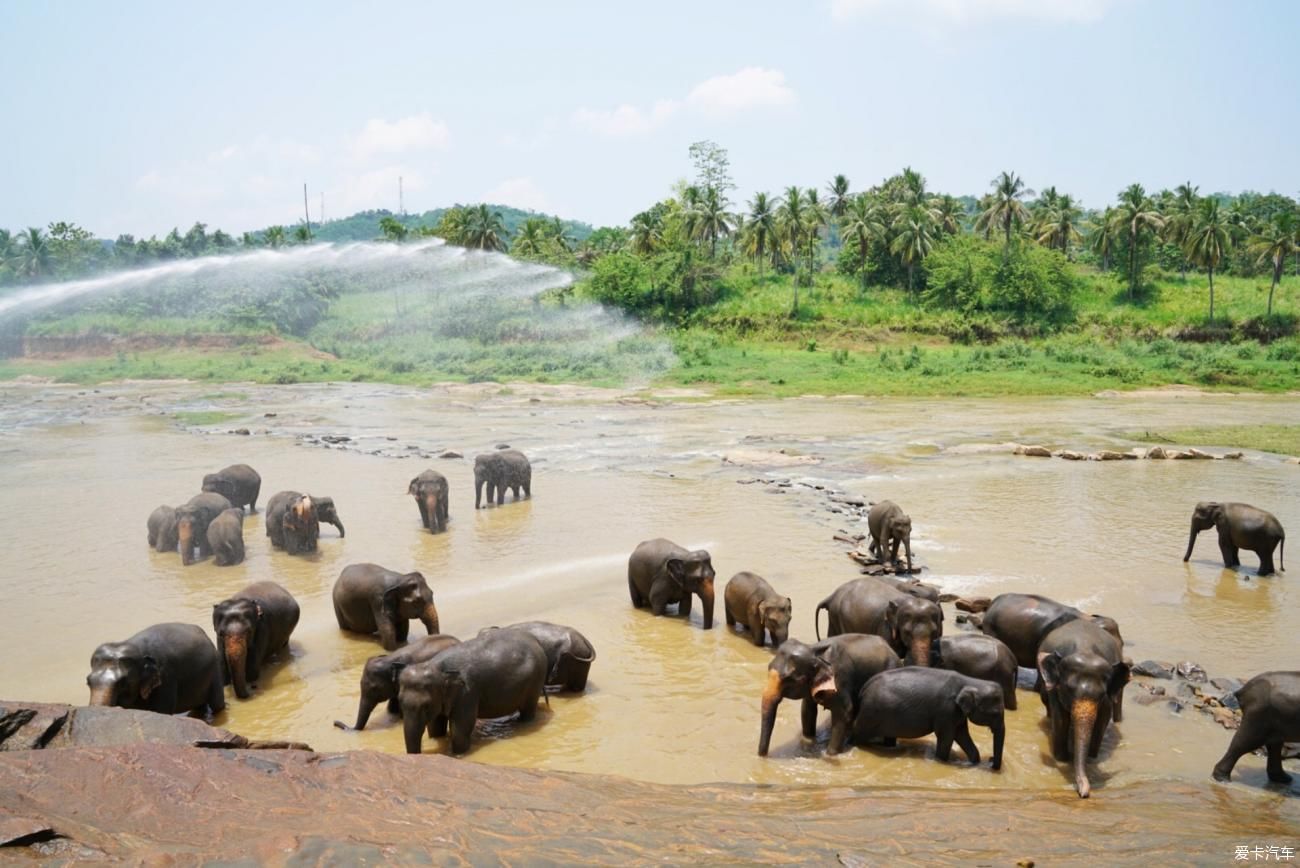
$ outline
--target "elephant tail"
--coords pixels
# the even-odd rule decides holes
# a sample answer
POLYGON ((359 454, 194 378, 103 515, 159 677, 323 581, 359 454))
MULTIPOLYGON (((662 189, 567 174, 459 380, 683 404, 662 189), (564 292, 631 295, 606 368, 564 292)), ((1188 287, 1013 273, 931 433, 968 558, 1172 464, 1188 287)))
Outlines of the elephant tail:
POLYGON ((1285 546, 1285 535, 1283 535, 1280 545, 1279 556, 1279 567, 1280 571, 1285 572, 1284 560, 1285 546))
MULTIPOLYGON (((814 615, 815 631, 817 640, 821 642, 820 627, 820 615, 823 610, 829 610, 830 597, 818 603, 814 615)), ((829 613, 828 615, 828 630, 829 628, 829 613)))

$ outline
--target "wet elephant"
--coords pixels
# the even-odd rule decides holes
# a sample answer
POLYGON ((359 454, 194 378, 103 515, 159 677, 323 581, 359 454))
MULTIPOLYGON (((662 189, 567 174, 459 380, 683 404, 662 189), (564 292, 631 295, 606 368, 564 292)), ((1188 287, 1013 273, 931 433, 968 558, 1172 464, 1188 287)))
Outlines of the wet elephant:
POLYGON ((1088 798, 1091 788, 1086 769, 1087 760, 1098 756, 1106 729, 1120 704, 1124 688, 1129 679, 1129 668, 1122 658, 1122 643, 1091 620, 1073 619, 1056 628, 1042 640, 1038 653, 1039 686, 1048 710, 1053 757, 1059 762, 1073 762, 1076 791, 1081 798, 1088 798))
POLYGON ((910 546, 911 520, 896 503, 886 500, 871 505, 868 515, 868 525, 870 540, 868 551, 878 557, 882 563, 897 563, 900 544, 905 549, 906 559, 906 568, 909 573, 913 571, 912 554, 910 546))
POLYGON ((456 637, 444 634, 435 634, 421 637, 390 653, 370 657, 364 665, 360 681, 360 698, 355 726, 351 727, 341 721, 335 721, 334 725, 340 729, 358 731, 364 729, 374 708, 386 701, 389 714, 400 716, 400 706, 398 702, 398 679, 402 670, 411 665, 429 660, 448 648, 460 642, 456 637))
POLYGON ((715 574, 709 553, 704 550, 690 551, 664 538, 641 542, 630 557, 628 567, 628 582, 632 605, 637 608, 650 607, 655 616, 664 615, 668 605, 677 604, 677 615, 690 618, 693 594, 700 597, 703 613, 703 629, 712 629, 715 599, 714 588, 715 574))
POLYGON ((423 527, 434 533, 446 531, 449 514, 449 485, 444 475, 429 468, 410 480, 407 493, 414 498, 420 513, 423 527))
POLYGON ((820 613, 824 608, 828 614, 828 637, 850 632, 881 636, 910 665, 929 666, 933 643, 941 637, 944 617, 939 604, 911 595, 872 578, 850 580, 839 587, 826 599, 819 603, 815 612, 817 635, 820 640, 820 613))
POLYGON ((179 544, 177 525, 178 521, 177 509, 171 506, 161 505, 152 512, 147 521, 147 535, 148 545, 153 549, 159 552, 176 552, 179 544))
POLYGON ((420 572, 401 574, 371 563, 350 564, 343 569, 333 588, 333 605, 340 629, 365 634, 379 634, 381 644, 386 651, 393 651, 408 637, 410 619, 420 620, 429 635, 439 633, 439 620, 431 589, 420 572))
POLYGON ((792 614, 792 603, 789 597, 781 596, 760 576, 751 572, 739 572, 730 579, 724 589, 724 614, 728 627, 734 627, 738 622, 748 629, 752 643, 762 648, 769 633, 773 646, 778 647, 788 639, 790 621, 792 614))
POLYGON ((340 538, 345 538, 345 528, 338 514, 336 505, 332 497, 324 496, 311 496, 317 510, 317 516, 319 524, 330 524, 338 530, 340 538))
POLYGON ((240 563, 246 558, 242 530, 244 513, 241 507, 233 507, 222 512, 209 523, 206 534, 209 549, 213 555, 213 561, 216 566, 232 566, 240 563))
POLYGON ((266 532, 274 547, 283 549, 287 554, 298 554, 316 551, 319 534, 320 519, 317 504, 311 496, 295 491, 281 491, 271 497, 266 508, 266 532))
POLYGON ((256 502, 260 493, 261 477, 254 469, 245 464, 234 464, 214 473, 203 476, 201 491, 221 494, 235 507, 248 507, 250 513, 256 513, 256 502))
POLYGON ((1273 551, 1280 546, 1279 565, 1284 572, 1285 532, 1277 518, 1268 512, 1243 503, 1199 502, 1194 510, 1189 540, 1183 561, 1189 561, 1199 532, 1213 527, 1217 528, 1219 546, 1226 568, 1240 567, 1239 550, 1245 549, 1255 552, 1259 559, 1258 575, 1262 576, 1274 573, 1273 551))
POLYGON ((460 754, 468 751, 476 720, 498 718, 518 712, 520 722, 528 722, 535 717, 539 698, 543 697, 547 666, 546 652, 534 637, 521 630, 493 630, 447 649, 426 662, 406 666, 399 675, 399 702, 404 723, 406 753, 421 753, 424 731, 434 738, 450 733, 452 754, 460 754))
POLYGON ((1273 671, 1257 675, 1235 692, 1242 711, 1241 724, 1234 734, 1227 751, 1214 767, 1213 775, 1216 780, 1228 781, 1239 758, 1262 747, 1267 751, 1267 777, 1272 783, 1289 784, 1293 778, 1282 767, 1282 749, 1285 742, 1300 742, 1300 671, 1273 671))
POLYGON ((501 449, 476 456, 474 469, 475 487, 475 509, 480 508, 482 490, 486 485, 487 493, 486 501, 490 505, 494 498, 497 505, 503 505, 506 488, 512 490, 514 499, 518 502, 522 490, 523 497, 531 497, 531 464, 523 453, 514 449, 501 449))
POLYGON ((223 683, 232 683, 237 698, 246 699, 251 695, 250 686, 258 681, 262 665, 271 657, 287 647, 289 639, 299 620, 300 608, 293 596, 279 584, 271 581, 252 583, 230 598, 213 606, 213 623, 216 634, 223 683))
POLYGON ((933 585, 922 582, 914 578, 904 579, 889 575, 877 575, 870 578, 889 585, 905 593, 936 603, 940 602, 941 592, 939 588, 933 585))
POLYGON ((590 668, 596 657, 594 647, 586 637, 574 628, 542 621, 531 621, 514 624, 503 628, 489 627, 480 631, 479 636, 491 630, 504 629, 522 630, 535 638, 542 646, 547 656, 547 667, 546 686, 577 692, 585 690, 590 668))
POLYGON ((1017 661, 1012 651, 1002 642, 992 636, 973 633, 964 633, 953 636, 945 636, 940 639, 933 665, 938 668, 948 669, 971 677, 987 680, 999 685, 1003 691, 1004 706, 1008 710, 1015 710, 1018 706, 1016 692, 1018 669, 1017 661))
POLYGON ((1122 640, 1117 623, 1112 619, 1099 615, 1089 615, 1076 608, 1040 595, 1009 593, 996 596, 984 614, 981 627, 982 632, 998 639, 1011 649, 1019 666, 1036 669, 1039 644, 1051 631, 1065 623, 1078 619, 1089 620, 1107 631, 1122 644, 1122 640))
POLYGON ((828 752, 834 754, 844 750, 857 709, 859 691, 875 674, 903 666, 902 661, 885 640, 877 636, 850 633, 835 636, 809 646, 797 640, 788 640, 779 647, 768 667, 768 679, 761 699, 761 726, 758 756, 767 756, 779 704, 782 699, 801 699, 801 730, 803 738, 815 739, 818 705, 830 710, 832 723, 828 752))
POLYGON ((111 706, 152 711, 163 714, 176 714, 206 708, 214 715, 225 708, 224 692, 216 647, 200 627, 182 623, 163 623, 146 628, 123 642, 102 643, 92 654, 91 671, 87 678, 91 706, 111 706))
POLYGON ((194 551, 197 547, 200 560, 212 554, 208 545, 207 532, 208 526, 219 514, 233 507, 226 498, 218 494, 209 492, 196 495, 177 510, 177 528, 178 544, 183 565, 191 565, 194 561, 194 551))
POLYGON ((915 739, 934 733, 936 737, 936 759, 948 761, 954 740, 962 749, 971 763, 979 764, 980 754, 970 735, 968 721, 988 727, 993 733, 993 753, 991 766, 995 771, 1001 768, 1005 736, 1005 719, 1002 689, 994 683, 950 671, 916 667, 906 667, 881 673, 870 680, 861 691, 853 731, 855 743, 861 746, 877 738, 892 746, 898 738, 915 739))

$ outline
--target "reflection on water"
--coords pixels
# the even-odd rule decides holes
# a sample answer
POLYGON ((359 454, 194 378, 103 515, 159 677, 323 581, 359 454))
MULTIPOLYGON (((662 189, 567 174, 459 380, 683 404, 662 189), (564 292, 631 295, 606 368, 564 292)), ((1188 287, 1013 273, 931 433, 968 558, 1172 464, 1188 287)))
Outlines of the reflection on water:
MULTIPOLYGON (((1079 463, 944 449, 961 443, 1040 440, 1086 447, 1133 428, 1195 424, 1216 402, 802 400, 775 404, 644 405, 588 404, 506 395, 489 399, 382 387, 242 387, 243 395, 211 398, 191 387, 154 385, 83 390, 10 388, 0 394, 0 514, 5 515, 0 580, 8 604, 0 613, 0 696, 81 703, 91 649, 154 622, 184 619, 211 629, 211 606, 254 580, 274 579, 296 596, 303 610, 288 662, 268 667, 252 700, 232 702, 217 722, 252 738, 289 738, 327 749, 403 750, 401 727, 380 708, 364 733, 342 733, 330 723, 355 716, 360 667, 379 645, 337 630, 329 597, 334 580, 345 564, 370 560, 401 572, 419 568, 433 586, 444 630, 466 639, 487 625, 542 618, 576 626, 599 650, 586 696, 553 695, 532 725, 483 724, 470 757, 483 762, 617 774, 664 782, 733 781, 1071 789, 1069 776, 1050 758, 1041 702, 1026 692, 1010 714, 1004 771, 933 761, 933 739, 830 757, 806 745, 798 739, 798 703, 783 703, 769 759, 757 758, 759 697, 769 653, 729 633, 719 611, 714 631, 701 630, 698 605, 690 625, 630 608, 625 560, 638 541, 660 535, 711 550, 720 585, 739 569, 757 571, 796 602, 791 635, 811 639, 815 604, 856 572, 830 534, 848 525, 807 487, 772 495, 766 485, 736 485, 763 473, 719 461, 732 448, 785 449, 824 459, 780 474, 900 502, 914 519, 914 548, 931 581, 960 593, 1038 592, 1119 618, 1133 659, 1196 660, 1214 677, 1297 666, 1296 596, 1285 574, 1266 578, 1222 569, 1211 533, 1203 535, 1190 565, 1181 562, 1191 507, 1201 499, 1238 499, 1268 508, 1293 529, 1300 526, 1297 468, 1276 461, 1079 463), (334 496, 349 536, 325 526, 317 554, 296 558, 270 550, 260 512, 245 522, 247 561, 229 569, 202 563, 189 568, 145 546, 145 517, 160 503, 178 504, 196 492, 202 474, 236 461, 252 464, 264 476, 262 504, 278 489, 334 496), (472 456, 503 441, 534 457, 534 499, 476 512, 472 508, 472 456), (452 485, 450 531, 436 536, 423 531, 406 482, 426 466, 437 467, 452 485), (178 431, 156 414, 160 408, 210 409, 214 406, 245 415, 247 427, 273 430, 249 437, 178 431), (303 447, 289 434, 345 433, 360 451, 303 447), (467 458, 391 460, 363 452, 455 448, 467 458)), ((1113 728, 1093 780, 1099 788, 1147 777, 1206 778, 1229 735, 1197 712, 1128 702, 1126 723, 1113 728)), ((1255 399, 1227 405, 1294 424, 1300 412, 1292 403, 1255 399)), ((1264 762, 1247 759, 1237 769, 1241 780, 1262 783, 1264 762)), ((986 758, 992 747, 988 731, 974 726, 972 734, 986 758)))

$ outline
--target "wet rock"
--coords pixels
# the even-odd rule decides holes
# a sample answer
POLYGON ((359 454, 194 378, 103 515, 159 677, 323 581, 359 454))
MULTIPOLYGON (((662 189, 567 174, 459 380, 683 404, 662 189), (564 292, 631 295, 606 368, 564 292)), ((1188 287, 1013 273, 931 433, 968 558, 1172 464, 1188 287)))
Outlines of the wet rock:
POLYGON ((1023 445, 1016 447, 1013 454, 1031 457, 1051 457, 1052 453, 1047 447, 1039 445, 1023 445))
POLYGON ((1220 691, 1230 692, 1234 692, 1240 689, 1243 685, 1242 681, 1238 679, 1230 677, 1217 677, 1209 680, 1209 684, 1213 687, 1220 691))
POLYGON ((352 438, 350 436, 342 435, 323 435, 319 438, 323 443, 336 444, 350 442, 352 438))
POLYGON ((1221 458, 1225 460, 1240 460, 1244 458, 1244 453, 1238 451, 1224 454, 1221 458))
POLYGON ((1185 460, 1197 458, 1198 456, 1194 455, 1192 451, 1186 450, 1180 450, 1176 451, 1168 452, 1167 458, 1175 460, 1185 460))
POLYGON ((1175 695, 1181 699, 1194 700, 1197 696, 1197 692, 1195 688, 1191 683, 1185 682, 1179 682, 1175 689, 1175 695))
POLYGON ((1056 453, 1056 456, 1065 460, 1076 461, 1086 460, 1088 456, 1079 452, 1071 450, 1062 450, 1056 453))
POLYGON ((1208 677, 1204 669, 1197 663, 1190 661, 1184 661, 1177 664, 1176 671, 1179 676, 1191 682, 1198 683, 1203 683, 1207 681, 1208 677))
POLYGON ((279 413, 271 412, 264 413, 264 418, 276 418, 279 413))
POLYGON ((237 428, 239 429, 234 429, 231 433, 242 436, 250 436, 250 430, 247 428, 237 428))
POLYGON ((730 451, 724 454, 721 459, 724 464, 773 467, 785 467, 820 464, 822 459, 815 456, 791 453, 784 450, 740 449, 730 451))
POLYGON ((462 454, 453 450, 446 450, 438 455, 439 458, 444 459, 457 459, 464 458, 462 454))
POLYGON ((1163 679, 1172 679, 1174 672, 1174 668, 1169 664, 1151 660, 1145 660, 1132 667, 1132 674, 1142 676, 1163 679))
POLYGON ((1150 686, 1138 683, 1143 689, 1131 698, 1140 705, 1151 705, 1158 701, 1162 701, 1166 699, 1166 689, 1162 686, 1150 686))
POLYGON ((1190 458, 1202 460, 1214 460, 1216 456, 1196 448, 1190 448, 1187 452, 1190 458))
POLYGON ((1218 723, 1226 729, 1235 730, 1239 728, 1240 724, 1240 716, 1228 708, 1216 707, 1209 710, 1216 723, 1218 723))
POLYGON ((498 443, 495 448, 498 450, 504 450, 512 448, 509 444, 503 443, 498 443))
POLYGON ((959 599, 958 595, 954 593, 941 593, 939 597, 939 603, 952 603, 959 599))
POLYGON ((1135 457, 1131 455, 1111 450, 1102 450, 1095 454, 1095 460, 1106 461, 1122 460, 1135 457))
POLYGON ((839 504, 861 508, 868 506, 868 501, 862 497, 838 494, 832 494, 827 498, 831 501, 839 504))
POLYGON ((1288 742, 1283 744, 1282 753, 1283 760, 1290 759, 1300 758, 1300 743, 1294 743, 1288 742))
POLYGON ((1169 457, 1167 452, 1162 446, 1152 446, 1144 454, 1145 459, 1165 459, 1169 457))
POLYGON ((955 607, 961 611, 971 613, 981 613, 986 611, 991 604, 991 599, 987 597, 976 597, 968 598, 964 597, 955 600, 955 607))

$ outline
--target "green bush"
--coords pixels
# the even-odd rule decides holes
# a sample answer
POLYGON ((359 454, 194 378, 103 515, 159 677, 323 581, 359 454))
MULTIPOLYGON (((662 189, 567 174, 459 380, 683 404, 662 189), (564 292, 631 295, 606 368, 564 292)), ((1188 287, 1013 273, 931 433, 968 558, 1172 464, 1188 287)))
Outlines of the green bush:
MULTIPOLYGON (((1020 323, 1033 322, 1056 325, 1072 319, 1079 282, 1059 252, 1028 244, 1015 244, 1006 250, 999 244, 970 235, 949 236, 937 245, 926 261, 927 285, 923 297, 929 305, 959 310, 968 315, 980 313, 1005 315, 1020 323)), ((995 333, 986 319, 983 330, 995 333)))

